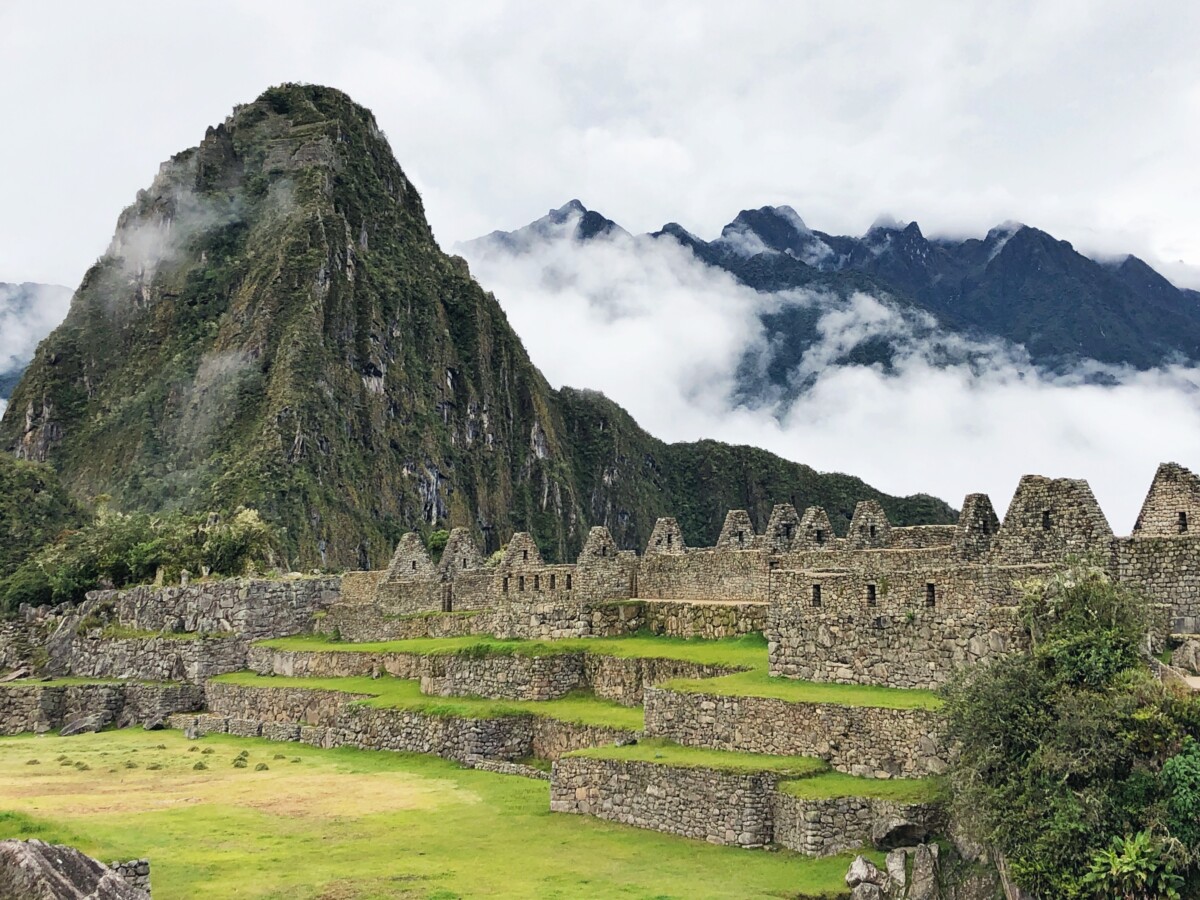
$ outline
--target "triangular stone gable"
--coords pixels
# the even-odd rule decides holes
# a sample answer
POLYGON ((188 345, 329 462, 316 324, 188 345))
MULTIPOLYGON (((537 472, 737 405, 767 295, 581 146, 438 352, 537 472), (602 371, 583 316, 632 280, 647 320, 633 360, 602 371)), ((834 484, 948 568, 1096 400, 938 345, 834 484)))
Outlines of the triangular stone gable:
POLYGON ((1106 551, 1114 535, 1087 482, 1080 479, 1057 479, 1025 474, 1021 479, 993 545, 993 553, 998 554, 1001 562, 1054 562, 1069 554, 1083 554, 1106 551))
POLYGON ((800 522, 796 539, 793 543, 793 549, 802 550, 814 550, 833 549, 835 545, 835 538, 831 522, 823 507, 814 506, 807 508, 800 522))
POLYGON ((684 554, 687 549, 684 543, 682 532, 676 519, 671 517, 664 517, 657 520, 648 542, 645 556, 684 554))
POLYGON ((589 565, 615 563, 618 557, 618 548, 608 529, 603 526, 595 526, 590 529, 577 561, 580 566, 589 565))
POLYGON ((504 570, 540 567, 544 565, 539 548, 529 532, 516 532, 511 538, 503 558, 499 567, 504 570))
POLYGON ((389 566, 385 581, 406 581, 438 579, 439 573, 427 551, 423 540, 420 535, 414 532, 408 532, 400 538, 389 566))
POLYGON ((857 502, 847 536, 849 549, 875 549, 886 548, 889 544, 890 531, 891 525, 883 508, 877 500, 865 500, 857 502))
POLYGON ((1161 537, 1200 533, 1200 477, 1178 463, 1170 462, 1160 464, 1133 528, 1133 537, 1161 537))
POLYGON ((762 543, 768 549, 775 552, 780 552, 792 550, 799 533, 800 517, 792 504, 788 503, 774 505, 766 529, 762 537, 762 543))
POLYGON ((439 567, 442 572, 452 577, 456 572, 473 570, 480 568, 484 565, 484 559, 469 529, 458 526, 451 531, 443 552, 439 567))
POLYGON ((730 510, 727 514, 722 530, 716 544, 717 549, 732 550, 751 550, 757 547, 757 536, 747 510, 730 510))
POLYGON ((1000 522, 988 495, 981 493, 971 493, 964 498, 955 536, 955 546, 961 555, 973 558, 981 557, 988 552, 999 530, 1000 522))

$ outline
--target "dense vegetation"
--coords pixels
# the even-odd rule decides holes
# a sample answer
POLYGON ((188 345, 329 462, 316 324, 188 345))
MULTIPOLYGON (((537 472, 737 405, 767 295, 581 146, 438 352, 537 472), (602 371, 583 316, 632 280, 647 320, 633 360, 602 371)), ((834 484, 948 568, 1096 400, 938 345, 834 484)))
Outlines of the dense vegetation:
POLYGON ((531 530, 548 559, 572 559, 593 523, 607 524, 622 547, 643 547, 657 515, 678 515, 692 544, 712 542, 727 508, 749 507, 761 528, 774 501, 824 505, 844 528, 855 499, 875 497, 900 524, 951 522, 954 511, 934 498, 892 499, 847 476, 826 476, 756 450, 707 442, 675 447, 654 439, 598 393, 552 390, 531 362, 496 300, 475 283, 464 263, 437 248, 420 202, 370 113, 336 90, 284 84, 241 107, 196 148, 177 154, 122 216, 110 251, 87 273, 64 323, 42 343, 0 424, 0 450, 51 463, 75 497, 111 496, 113 509, 156 514, 254 508, 281 530, 289 561, 300 568, 382 566, 401 532, 469 526, 490 554, 515 530, 531 530))
POLYGON ((57 539, 64 530, 77 526, 83 519, 82 511, 63 489, 54 470, 46 465, 18 461, 0 453, 0 578, 7 576, 35 551, 57 539))
POLYGON ((1095 567, 1076 562, 1060 575, 1028 584, 1022 612, 1032 638, 1031 652, 1007 656, 972 672, 949 690, 945 709, 961 754, 953 775, 956 813, 978 840, 1000 851, 1015 881, 1040 897, 1150 899, 1200 896, 1200 704, 1187 692, 1156 679, 1146 649, 1146 619, 1143 603, 1095 567))
POLYGON ((36 605, 81 601, 87 591, 102 587, 118 587, 151 581, 159 577, 175 583, 185 569, 193 576, 231 576, 274 567, 281 558, 279 535, 252 510, 241 509, 226 517, 214 514, 188 515, 177 512, 160 516, 111 512, 103 509, 91 521, 64 532, 6 570, 0 570, 0 616, 14 613, 22 603, 36 605))

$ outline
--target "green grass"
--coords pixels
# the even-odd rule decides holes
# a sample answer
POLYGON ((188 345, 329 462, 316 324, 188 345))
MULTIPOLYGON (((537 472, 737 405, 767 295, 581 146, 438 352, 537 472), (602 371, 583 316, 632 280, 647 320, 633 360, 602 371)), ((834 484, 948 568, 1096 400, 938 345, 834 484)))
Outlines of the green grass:
POLYGON ((262 641, 259 646, 282 650, 316 652, 403 653, 426 655, 475 654, 519 655, 535 657, 584 651, 595 654, 626 658, 665 658, 733 668, 765 669, 767 665, 767 642, 759 633, 736 638, 715 640, 687 639, 648 635, 614 638, 567 639, 551 641, 505 640, 479 635, 443 638, 422 638, 377 642, 352 643, 331 641, 321 636, 302 635, 262 641))
POLYGON ((833 703, 848 706, 865 706, 900 709, 938 709, 942 703, 934 692, 863 685, 811 682, 768 676, 767 642, 760 633, 717 640, 687 639, 641 634, 632 637, 575 639, 548 641, 504 640, 479 635, 445 638, 426 638, 364 643, 333 642, 322 636, 305 635, 262 641, 260 646, 281 650, 318 652, 406 653, 423 655, 462 654, 470 655, 513 654, 533 657, 580 651, 623 658, 664 658, 744 670, 714 679, 675 679, 659 685, 673 690, 736 696, 756 696, 795 702, 833 703))
POLYGON ((828 770, 828 765, 822 760, 810 757, 784 756, 717 750, 685 746, 661 738, 649 738, 628 745, 595 747, 571 752, 568 756, 598 759, 644 762, 680 768, 705 768, 728 772, 747 773, 768 772, 800 778, 805 778, 828 770))
POLYGON ((799 703, 827 703, 848 706, 861 706, 900 709, 922 709, 935 710, 941 707, 941 701, 934 691, 890 688, 869 685, 811 682, 769 676, 763 669, 708 679, 672 679, 658 686, 676 691, 731 696, 764 697, 799 703))
POLYGON ((842 797, 863 797, 909 803, 930 803, 946 799, 946 784, 938 778, 912 779, 885 779, 863 778, 831 771, 808 778, 780 783, 781 789, 788 794, 805 799, 830 799, 842 797))
POLYGON ((416 710, 430 715, 488 718, 527 714, 568 722, 640 731, 644 726, 643 709, 626 707, 581 692, 558 699, 545 701, 513 701, 466 697, 440 697, 421 694, 419 681, 389 677, 349 677, 307 678, 258 675, 249 671, 218 676, 210 681, 238 684, 258 688, 281 688, 288 687, 372 695, 362 704, 375 707, 416 710))
POLYGON ((68 738, 21 736, 0 741, 0 834, 71 844, 102 860, 148 857, 152 860, 155 900, 203 897, 213 900, 372 900, 376 898, 534 897, 552 900, 581 897, 728 900, 847 894, 843 879, 852 854, 814 861, 790 852, 767 853, 713 845, 581 816, 549 813, 547 782, 466 769, 437 757, 344 748, 332 750, 211 734, 197 743, 216 752, 201 757, 179 733, 127 730, 68 738), (53 763, 61 753, 91 765, 88 773, 53 763), (250 754, 245 769, 231 764, 242 749, 250 754), (205 771, 191 768, 198 757, 209 762, 205 771), (270 770, 254 771, 262 761, 270 770))

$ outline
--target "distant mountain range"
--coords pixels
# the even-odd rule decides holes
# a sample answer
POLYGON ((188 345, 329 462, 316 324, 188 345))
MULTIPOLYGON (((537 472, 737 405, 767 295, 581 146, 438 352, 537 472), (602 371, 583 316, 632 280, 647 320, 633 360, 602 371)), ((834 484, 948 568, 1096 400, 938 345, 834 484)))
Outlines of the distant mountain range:
MULTIPOLYGON (((337 90, 316 86, 282 85, 241 106, 193 147, 173 156, 119 218, 109 249, 85 275, 63 321, 39 346, 0 421, 0 452, 52 465, 71 494, 86 501, 104 494, 112 509, 212 511, 252 506, 283 530, 291 558, 301 567, 383 566, 404 530, 470 527, 490 554, 516 531, 531 531, 548 559, 574 559, 593 523, 608 526, 621 547, 644 547, 658 516, 677 516, 689 540, 701 545, 715 541, 728 508, 745 509, 762 528, 776 502, 824 506, 837 527, 845 529, 858 499, 877 499, 897 524, 953 523, 955 510, 931 496, 892 497, 851 476, 822 473, 755 448, 707 441, 667 444, 644 431, 621 407, 592 390, 553 389, 532 362, 498 302, 475 282, 463 261, 441 252, 427 223, 421 198, 396 161, 372 114, 337 90)), ((599 234, 607 225, 571 211, 582 236, 599 234)))
POLYGON ((70 289, 62 286, 30 283, 13 284, 0 282, 0 402, 8 399, 33 355, 37 345, 65 317, 72 293, 70 289))
POLYGON ((495 232, 460 246, 467 258, 535 253, 544 243, 558 239, 581 243, 605 238, 677 241, 703 262, 732 274, 745 285, 778 298, 761 316, 771 350, 768 360, 743 366, 740 400, 751 400, 770 391, 796 394, 812 377, 804 357, 822 338, 822 316, 861 293, 883 300, 904 322, 903 335, 867 332, 828 362, 892 365, 897 353, 910 352, 915 340, 934 364, 968 362, 984 348, 999 346, 1042 369, 1061 372, 1092 360, 1091 377, 1104 379, 1106 366, 1129 366, 1137 369, 1200 361, 1200 292, 1179 288, 1134 255, 1112 262, 1092 260, 1044 231, 1018 223, 999 224, 980 239, 927 239, 916 223, 879 222, 861 237, 837 236, 810 229, 790 206, 743 210, 709 242, 672 223, 651 234, 633 237, 613 221, 575 200, 514 232, 495 232))

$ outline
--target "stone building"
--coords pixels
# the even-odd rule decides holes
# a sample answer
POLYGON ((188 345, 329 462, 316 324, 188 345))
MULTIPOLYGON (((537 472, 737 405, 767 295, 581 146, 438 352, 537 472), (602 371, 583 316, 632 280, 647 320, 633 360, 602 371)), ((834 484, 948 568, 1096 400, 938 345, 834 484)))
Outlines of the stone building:
POLYGON ((877 501, 859 502, 846 535, 835 535, 825 510, 813 506, 800 513, 788 503, 775 506, 761 534, 745 510, 730 511, 714 547, 692 547, 674 518, 659 519, 641 555, 617 548, 606 527, 593 528, 575 564, 546 564, 530 534, 515 533, 497 565, 487 565, 467 529, 454 529, 439 564, 434 565, 416 534, 403 537, 388 570, 378 576, 374 603, 382 615, 536 605, 585 623, 589 605, 624 600, 757 604, 765 606, 772 675, 805 679, 927 688, 943 685, 958 668, 1019 647, 1026 638, 1016 615, 1022 581, 1049 573, 1070 556, 1093 558, 1164 611, 1157 631, 1200 632, 1200 478, 1175 462, 1160 465, 1131 536, 1116 538, 1086 481, 1023 476, 1001 522, 986 494, 967 495, 957 525, 894 527, 877 501))

